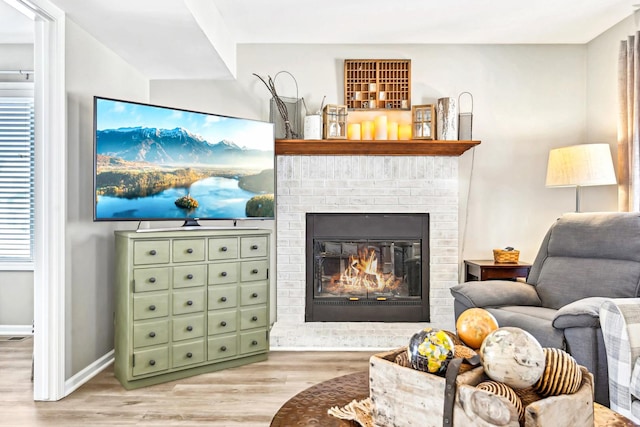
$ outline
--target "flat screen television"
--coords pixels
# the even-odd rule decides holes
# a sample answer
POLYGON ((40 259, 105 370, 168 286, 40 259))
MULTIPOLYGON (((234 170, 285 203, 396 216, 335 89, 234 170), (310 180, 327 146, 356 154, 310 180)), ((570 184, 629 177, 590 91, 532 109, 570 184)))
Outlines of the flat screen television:
POLYGON ((267 122, 100 97, 94 98, 94 221, 139 221, 184 220, 184 225, 198 225, 196 220, 251 219, 271 219, 275 218, 274 125, 267 122))

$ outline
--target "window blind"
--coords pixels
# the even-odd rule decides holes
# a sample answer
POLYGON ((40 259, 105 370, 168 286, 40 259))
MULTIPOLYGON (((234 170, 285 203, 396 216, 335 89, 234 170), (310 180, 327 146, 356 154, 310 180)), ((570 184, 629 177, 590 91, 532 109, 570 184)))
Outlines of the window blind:
POLYGON ((0 263, 33 263, 34 232, 34 102, 32 97, 6 97, 0 96, 0 263))

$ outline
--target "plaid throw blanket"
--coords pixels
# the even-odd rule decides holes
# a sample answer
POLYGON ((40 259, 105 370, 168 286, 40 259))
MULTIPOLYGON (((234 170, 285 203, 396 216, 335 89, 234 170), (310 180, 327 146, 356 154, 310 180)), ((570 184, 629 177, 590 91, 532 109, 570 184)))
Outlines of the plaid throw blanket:
POLYGON ((603 303, 600 309, 600 319, 607 355, 611 409, 640 423, 640 298, 609 299, 603 303))

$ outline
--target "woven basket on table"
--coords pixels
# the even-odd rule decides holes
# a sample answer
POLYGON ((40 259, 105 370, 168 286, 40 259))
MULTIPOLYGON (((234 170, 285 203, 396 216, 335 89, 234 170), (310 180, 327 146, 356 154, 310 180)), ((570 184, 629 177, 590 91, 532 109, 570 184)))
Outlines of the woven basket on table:
POLYGON ((501 249, 493 249, 494 259, 495 263, 518 263, 519 259, 519 255, 520 251, 518 250, 511 250, 509 251, 501 249))

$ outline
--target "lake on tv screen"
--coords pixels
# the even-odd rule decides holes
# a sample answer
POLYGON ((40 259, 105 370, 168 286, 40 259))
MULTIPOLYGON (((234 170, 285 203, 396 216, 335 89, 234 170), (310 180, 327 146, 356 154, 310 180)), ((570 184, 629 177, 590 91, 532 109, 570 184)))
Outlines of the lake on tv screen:
POLYGON ((246 205, 248 200, 257 194, 239 188, 238 180, 220 177, 209 177, 193 183, 189 189, 183 188, 170 188, 149 196, 128 199, 120 197, 106 196, 98 196, 98 202, 96 206, 96 218, 101 219, 111 219, 164 218, 168 219, 199 218, 246 218, 246 205), (197 208, 189 210, 176 206, 175 200, 188 194, 197 200, 199 205, 197 208))

